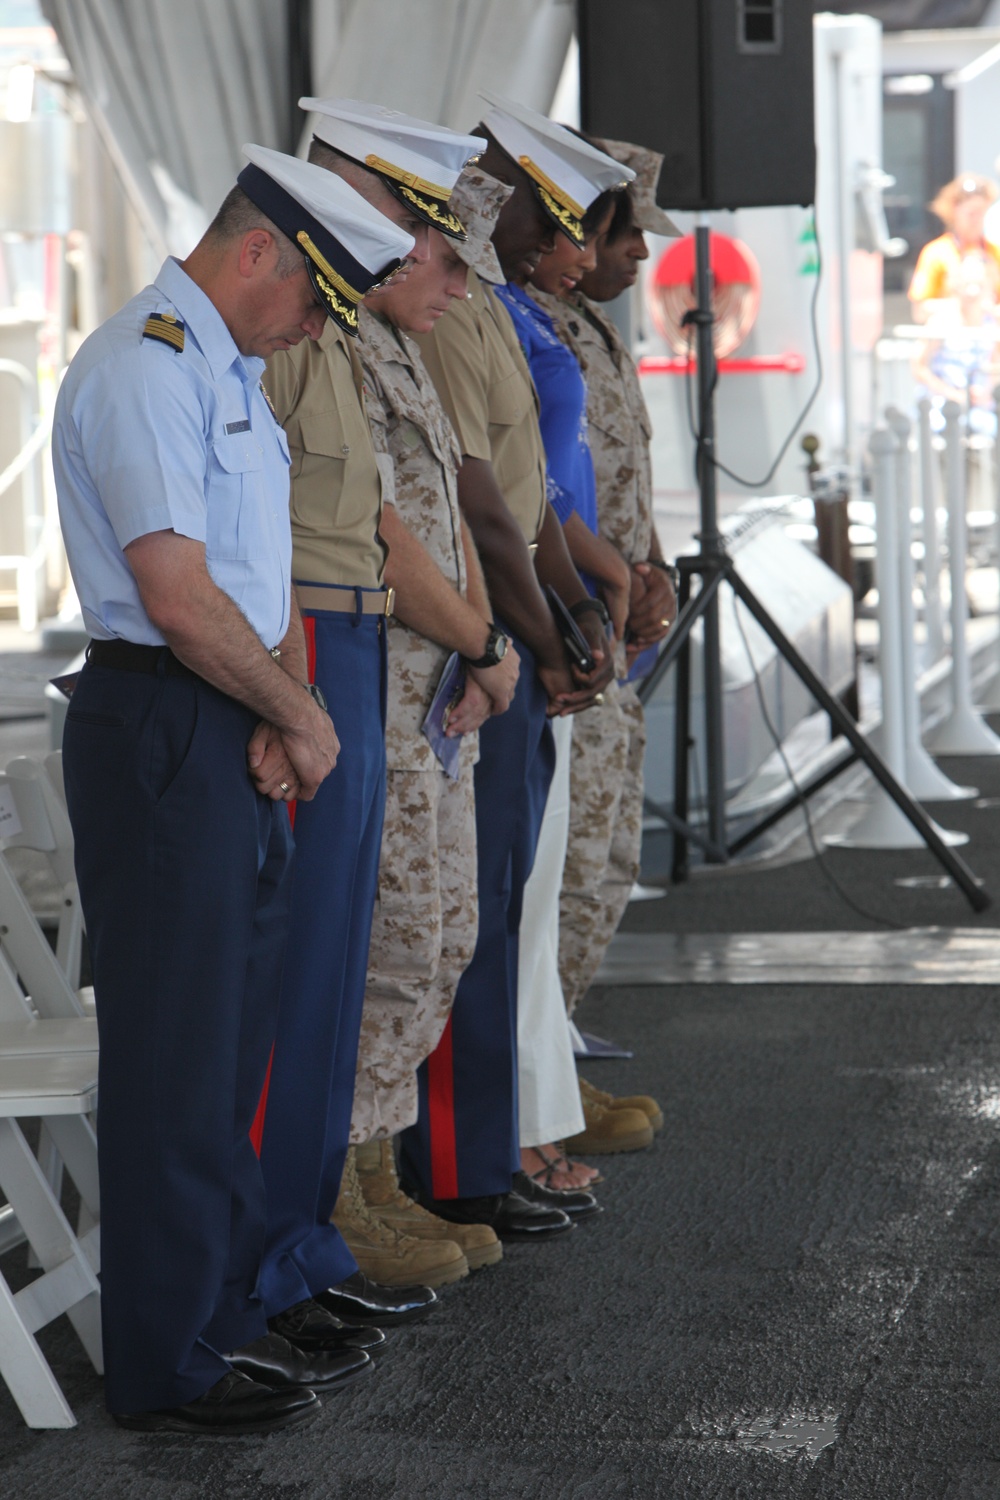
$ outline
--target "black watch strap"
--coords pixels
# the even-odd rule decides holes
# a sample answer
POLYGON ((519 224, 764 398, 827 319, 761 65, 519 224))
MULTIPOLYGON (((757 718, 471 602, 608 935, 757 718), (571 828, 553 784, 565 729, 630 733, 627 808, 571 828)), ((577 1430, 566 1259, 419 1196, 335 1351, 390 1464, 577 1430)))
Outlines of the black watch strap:
POLYGON ((596 613, 605 627, 611 623, 611 618, 608 610, 603 600, 597 597, 589 597, 575 603, 569 607, 569 612, 574 620, 579 620, 580 616, 587 613, 596 613))
POLYGON ((503 659, 509 646, 509 638, 506 634, 495 622, 491 622, 490 632, 487 640, 485 652, 477 659, 466 658, 468 665, 480 669, 485 669, 498 665, 503 659))
POLYGON ((680 576, 678 568, 673 564, 669 563, 662 559, 647 558, 648 565, 656 568, 669 577, 674 588, 676 590, 680 581, 680 576))
POLYGON ((305 689, 323 711, 328 712, 328 704, 322 689, 315 683, 304 684, 305 689))

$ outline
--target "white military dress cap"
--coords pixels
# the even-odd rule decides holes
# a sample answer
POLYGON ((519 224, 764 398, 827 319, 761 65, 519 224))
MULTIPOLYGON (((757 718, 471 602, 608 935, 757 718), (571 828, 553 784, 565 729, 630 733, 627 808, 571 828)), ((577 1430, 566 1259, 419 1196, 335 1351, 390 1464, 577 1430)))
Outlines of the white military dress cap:
POLYGON ((635 176, 634 172, 555 122, 519 103, 481 90, 480 96, 492 107, 482 121, 505 153, 529 175, 539 200, 553 222, 577 244, 582 244, 584 237, 581 221, 589 205, 605 190, 625 187, 635 176))
POLYGON ((464 166, 487 147, 484 138, 462 134, 383 106, 353 99, 302 97, 298 106, 315 115, 314 132, 317 139, 378 175, 391 192, 423 221, 456 239, 464 238, 465 230, 459 218, 449 210, 448 200, 464 166))
POLYGON ((359 303, 373 288, 393 276, 414 246, 413 237, 375 209, 341 178, 323 168, 254 144, 242 146, 249 162, 236 181, 245 194, 302 251, 312 283, 329 315, 349 334, 357 334, 359 303))

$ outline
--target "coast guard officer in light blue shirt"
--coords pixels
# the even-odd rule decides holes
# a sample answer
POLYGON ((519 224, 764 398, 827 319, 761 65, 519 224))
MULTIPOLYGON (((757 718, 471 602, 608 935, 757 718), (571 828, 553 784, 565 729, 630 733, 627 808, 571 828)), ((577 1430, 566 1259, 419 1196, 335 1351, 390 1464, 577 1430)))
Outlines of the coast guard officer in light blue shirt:
POLYGON ((287 1425, 317 1412, 316 1390, 331 1390, 371 1368, 362 1341, 327 1316, 326 1340, 313 1319, 308 1353, 269 1329, 257 1287, 265 1230, 264 1186, 249 1134, 276 1034, 292 844, 285 800, 310 800, 336 762, 339 745, 331 719, 307 685, 301 625, 291 595, 287 444, 259 385, 266 356, 321 333, 332 303, 331 273, 346 261, 367 288, 392 271, 413 242, 340 180, 319 168, 257 147, 245 148, 257 173, 270 183, 267 214, 239 187, 231 192, 204 238, 183 264, 169 259, 149 286, 85 342, 65 378, 57 404, 53 448, 61 521, 73 577, 92 639, 67 717, 63 763, 91 949, 101 1043, 99 1152, 102 1187, 102 1287, 107 1404, 119 1423, 144 1430, 239 1433, 287 1425))

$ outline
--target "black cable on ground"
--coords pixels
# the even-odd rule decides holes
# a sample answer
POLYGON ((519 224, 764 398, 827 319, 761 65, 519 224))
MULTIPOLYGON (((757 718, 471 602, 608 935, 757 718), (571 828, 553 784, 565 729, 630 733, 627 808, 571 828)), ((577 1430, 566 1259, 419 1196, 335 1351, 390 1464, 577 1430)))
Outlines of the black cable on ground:
POLYGON ((760 677, 740 615, 741 602, 738 597, 734 599, 734 617, 753 676, 758 703, 766 726, 803 813, 809 843, 821 874, 830 887, 849 909, 864 919, 895 930, 908 931, 908 924, 875 913, 858 904, 834 875, 816 838, 807 799, 796 778, 775 725, 769 713, 760 677))

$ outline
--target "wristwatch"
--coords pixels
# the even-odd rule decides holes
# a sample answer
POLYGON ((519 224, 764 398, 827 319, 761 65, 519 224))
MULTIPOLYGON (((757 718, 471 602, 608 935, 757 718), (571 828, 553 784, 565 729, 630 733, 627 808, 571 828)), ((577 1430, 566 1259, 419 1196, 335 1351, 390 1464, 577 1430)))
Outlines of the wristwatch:
POLYGON ((315 683, 304 683, 305 689, 313 699, 321 710, 328 712, 328 704, 322 689, 315 683))
POLYGON ((656 568, 664 573, 670 580, 675 591, 679 588, 680 578, 680 573, 676 566, 661 559, 647 558, 648 565, 656 568))
POLYGON ((506 654, 509 643, 509 637, 492 621, 484 653, 477 659, 467 658, 468 664, 473 667, 482 669, 496 666, 502 661, 506 654))

